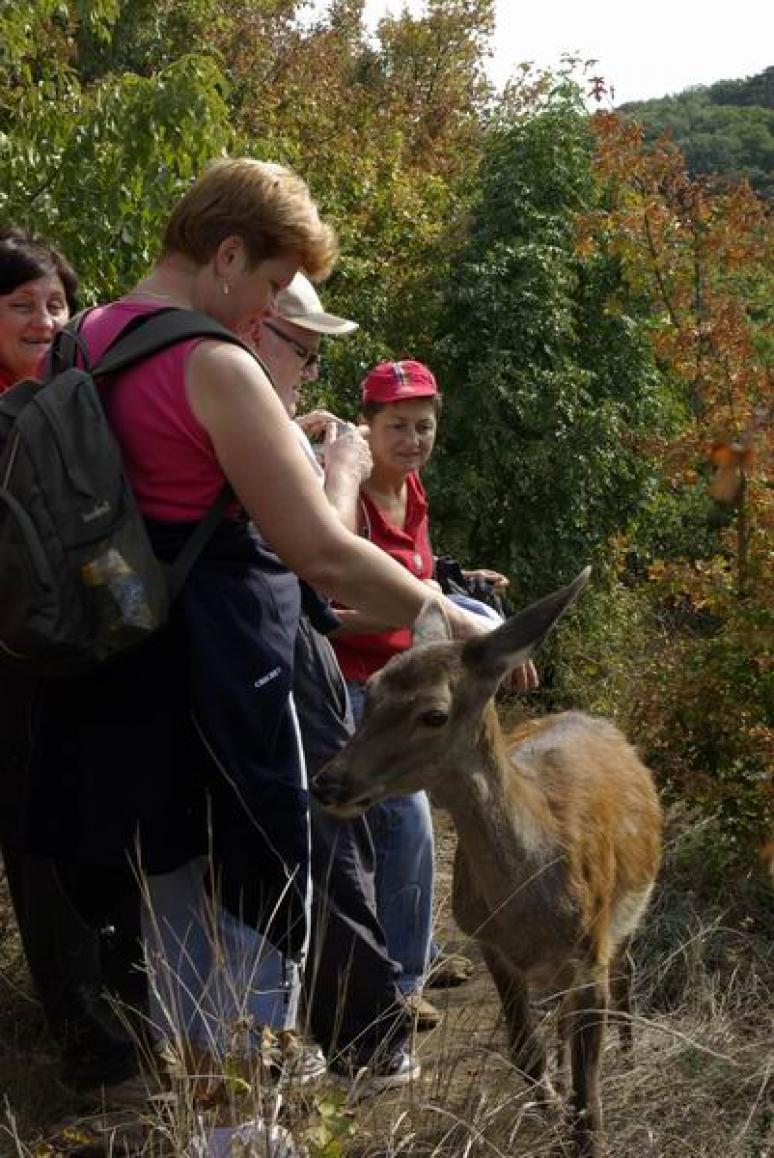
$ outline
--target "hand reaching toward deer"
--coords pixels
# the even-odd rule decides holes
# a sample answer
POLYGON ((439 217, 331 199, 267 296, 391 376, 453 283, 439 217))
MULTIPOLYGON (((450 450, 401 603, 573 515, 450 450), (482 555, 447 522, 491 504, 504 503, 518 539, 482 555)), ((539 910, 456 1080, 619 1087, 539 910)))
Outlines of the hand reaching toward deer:
MULTIPOLYGON (((449 638, 464 640, 487 633, 497 627, 497 621, 468 611, 447 599, 439 600, 430 599, 424 607, 414 628, 414 643, 421 643, 437 638, 438 620, 431 609, 433 604, 437 607, 439 619, 445 624, 446 633, 449 638)), ((531 659, 513 668, 504 676, 501 686, 519 694, 535 690, 539 685, 539 676, 531 659)))

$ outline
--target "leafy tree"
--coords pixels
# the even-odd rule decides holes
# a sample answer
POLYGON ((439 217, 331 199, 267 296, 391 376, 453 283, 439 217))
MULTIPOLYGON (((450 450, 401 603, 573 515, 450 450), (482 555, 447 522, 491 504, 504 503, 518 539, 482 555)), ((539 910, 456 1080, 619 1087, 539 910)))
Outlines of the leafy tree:
POLYGON ((182 189, 210 158, 227 148, 231 136, 224 78, 211 57, 183 55, 150 75, 108 73, 90 84, 78 73, 77 40, 86 23, 91 36, 111 36, 119 10, 117 4, 54 4, 38 0, 35 5, 9 5, 2 15, 0 38, 5 47, 0 66, 0 219, 26 225, 57 240, 82 275, 85 299, 116 294, 127 287, 145 269, 155 252, 161 225, 182 189))
POLYGON ((450 224, 461 217, 465 179, 479 147, 482 111, 490 95, 481 57, 493 23, 493 0, 434 0, 420 19, 404 16, 383 22, 375 42, 364 32, 362 0, 338 0, 311 24, 299 21, 305 6, 297 0, 87 0, 11 3, 2 25, 6 84, 0 103, 0 162, 4 179, 0 213, 55 234, 83 273, 88 296, 115 292, 135 276, 152 257, 161 221, 183 185, 209 158, 228 148, 286 163, 304 174, 324 209, 339 226, 342 243, 341 265, 325 295, 333 307, 357 317, 363 327, 353 342, 330 346, 337 379, 354 384, 369 361, 428 342, 439 295, 428 287, 440 284, 450 224), (89 214, 89 237, 79 224, 89 214))
POLYGON ((81 82, 88 84, 110 74, 133 72, 148 78, 188 54, 210 55, 213 37, 225 20, 223 6, 214 0, 100 0, 82 0, 76 11, 78 18, 74 31, 74 53, 81 82), (101 20, 94 19, 101 6, 107 11, 101 20))
POLYGON ((618 278, 614 260, 586 260, 576 252, 576 215, 594 203, 593 143, 579 88, 566 76, 534 87, 525 75, 526 94, 510 91, 505 108, 488 132, 468 234, 455 261, 456 274, 449 286, 443 336, 439 344, 447 402, 434 504, 448 534, 465 557, 490 561, 512 575, 519 596, 547 589, 591 559, 604 560, 610 538, 626 524, 642 501, 649 477, 648 463, 628 441, 653 410, 648 394, 655 379, 649 350, 623 312, 604 314, 601 306, 618 278))
POLYGON ((774 65, 757 75, 740 80, 729 80, 716 82, 708 88, 708 96, 711 102, 718 105, 759 106, 774 110, 774 65))
POLYGON ((434 330, 439 293, 449 256, 449 235, 464 213, 467 179, 480 150, 483 111, 492 92, 483 72, 483 50, 493 26, 493 0, 433 0, 422 17, 403 16, 382 20, 374 40, 366 35, 362 22, 363 0, 339 0, 310 26, 293 23, 293 6, 276 2, 247 19, 236 4, 227 5, 232 18, 217 42, 231 81, 233 125, 245 147, 258 155, 273 156, 302 172, 341 233, 341 260, 324 296, 331 306, 358 319, 362 329, 350 342, 331 344, 326 354, 343 389, 337 404, 355 408, 355 386, 369 362, 426 348, 434 330), (269 21, 270 8, 281 9, 281 20, 269 21))
POLYGON ((774 432, 771 398, 774 370, 774 232, 766 206, 744 185, 724 193, 689 175, 682 157, 668 141, 644 148, 641 132, 631 121, 601 114, 594 119, 599 174, 609 190, 606 203, 585 219, 586 245, 617 254, 624 277, 616 303, 635 302, 647 311, 649 336, 658 362, 669 382, 682 421, 660 448, 665 493, 674 496, 676 516, 692 512, 668 543, 670 551, 650 565, 651 590, 669 626, 665 646, 643 680, 639 726, 659 764, 679 791, 721 811, 728 837, 739 848, 765 833, 772 801, 771 758, 774 751, 774 706, 771 656, 774 652, 774 570, 771 544, 774 531, 774 432), (692 535, 704 511, 705 530, 696 541, 692 535))

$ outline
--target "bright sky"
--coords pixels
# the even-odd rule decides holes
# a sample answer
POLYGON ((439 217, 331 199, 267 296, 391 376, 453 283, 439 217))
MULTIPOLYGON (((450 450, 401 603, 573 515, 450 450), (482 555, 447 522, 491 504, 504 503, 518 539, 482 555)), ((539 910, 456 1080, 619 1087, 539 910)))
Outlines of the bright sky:
MULTIPOLYGON (((568 52, 599 61, 592 71, 613 86, 615 103, 661 96, 696 85, 747 77, 774 65, 774 0, 650 0, 636 4, 621 0, 496 0, 497 26, 490 75, 499 85, 521 61, 532 61, 541 66, 557 65, 562 53, 568 52)), ((366 20, 371 28, 385 14, 398 15, 406 6, 415 15, 423 10, 422 0, 366 0, 366 20)))

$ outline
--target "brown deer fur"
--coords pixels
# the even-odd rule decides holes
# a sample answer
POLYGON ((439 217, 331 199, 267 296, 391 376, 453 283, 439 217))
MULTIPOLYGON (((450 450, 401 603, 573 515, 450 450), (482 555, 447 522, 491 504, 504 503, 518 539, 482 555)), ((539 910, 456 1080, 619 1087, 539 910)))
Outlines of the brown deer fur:
POLYGON ((535 1031, 529 991, 562 995, 559 1038, 570 1050, 573 1153, 588 1158, 600 1152, 602 1119, 598 1085, 608 990, 617 1009, 629 1010, 628 945, 650 896, 659 864, 661 815, 652 777, 618 729, 608 721, 570 711, 529 722, 503 738, 491 697, 506 669, 525 660, 585 582, 585 574, 576 583, 533 606, 489 635, 468 643, 434 642, 398 656, 368 683, 364 720, 352 741, 319 775, 315 787, 323 802, 341 815, 351 815, 385 797, 425 789, 451 814, 458 834, 452 909, 460 928, 478 941, 504 1007, 512 1061, 536 1087, 542 1101, 557 1098, 547 1074, 545 1048, 535 1031))

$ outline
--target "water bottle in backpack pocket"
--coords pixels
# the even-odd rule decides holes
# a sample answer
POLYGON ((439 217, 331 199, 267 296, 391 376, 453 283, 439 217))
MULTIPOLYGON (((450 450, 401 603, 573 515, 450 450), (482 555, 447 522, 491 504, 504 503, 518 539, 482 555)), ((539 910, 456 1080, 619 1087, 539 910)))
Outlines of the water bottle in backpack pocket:
POLYGON ((112 547, 81 566, 81 575, 85 584, 95 589, 95 614, 101 622, 102 629, 108 631, 122 631, 135 628, 146 632, 154 627, 153 613, 146 597, 145 589, 141 579, 129 565, 119 551, 112 547))

